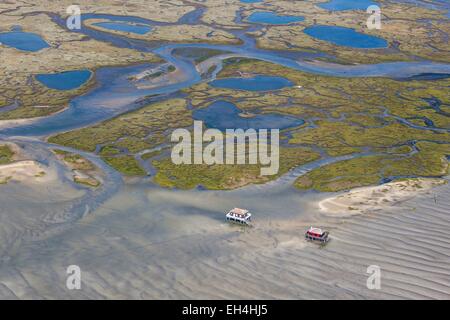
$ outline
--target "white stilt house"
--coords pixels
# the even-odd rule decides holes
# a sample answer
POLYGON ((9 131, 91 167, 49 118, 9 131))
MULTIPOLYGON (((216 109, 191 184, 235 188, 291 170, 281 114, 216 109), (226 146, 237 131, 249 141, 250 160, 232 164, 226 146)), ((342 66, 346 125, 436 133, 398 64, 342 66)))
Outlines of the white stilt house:
POLYGON ((237 208, 235 208, 228 212, 226 216, 226 220, 230 222, 239 224, 244 225, 250 225, 251 221, 251 217, 252 215, 248 210, 237 208))

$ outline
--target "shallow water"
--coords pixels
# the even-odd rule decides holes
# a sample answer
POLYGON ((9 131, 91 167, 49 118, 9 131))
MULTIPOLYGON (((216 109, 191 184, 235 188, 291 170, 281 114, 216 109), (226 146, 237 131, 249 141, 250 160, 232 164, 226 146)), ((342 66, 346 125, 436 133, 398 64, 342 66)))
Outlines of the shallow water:
POLYGON ((202 7, 197 7, 197 8, 187 13, 179 19, 177 23, 180 24, 197 24, 200 19, 203 15, 206 10, 206 8, 202 7))
POLYGON ((328 2, 318 4, 319 7, 332 11, 356 10, 363 10, 365 11, 369 6, 374 5, 380 6, 377 2, 370 0, 331 0, 328 2))
POLYGON ((233 104, 226 101, 220 100, 213 103, 207 107, 202 109, 197 109, 193 111, 193 119, 203 121, 207 127, 222 130, 240 128, 245 130, 252 128, 256 130, 261 129, 283 129, 302 125, 305 122, 301 119, 279 114, 256 114, 251 117, 243 117, 239 114, 243 112, 233 104))
POLYGON ((88 70, 77 70, 71 71, 51 74, 39 74, 35 76, 37 80, 49 88, 59 90, 70 90, 75 89, 81 86, 88 81, 92 74, 92 72, 88 70))
MULTIPOLYGON (((0 134, 4 134, 14 136, 44 136, 85 126, 106 119, 123 112, 137 108, 146 104, 145 97, 156 94, 173 92, 190 85, 183 81, 176 84, 154 89, 140 89, 136 87, 136 84, 129 80, 129 77, 154 67, 148 64, 141 65, 124 67, 108 67, 97 70, 96 75, 97 84, 95 88, 86 94, 77 97, 71 100, 70 107, 66 110, 55 115, 44 118, 30 124, 20 125, 0 130, 0 134)), ((190 84, 199 81, 199 77, 193 77, 188 80, 190 84)), ((177 64, 177 67, 183 68, 183 64, 177 64)))
POLYGON ((366 34, 360 33, 350 28, 333 26, 319 25, 314 25, 304 29, 304 32, 308 35, 317 39, 326 41, 332 43, 336 45, 345 46, 355 48, 365 49, 386 48, 389 42, 381 38, 366 34))
POLYGON ((18 50, 35 52, 50 47, 49 45, 40 35, 33 33, 18 31, 10 31, 12 32, 0 33, 0 43, 7 46, 16 48, 18 50))
POLYGON ((404 79, 400 79, 398 80, 409 81, 413 80, 424 81, 431 81, 443 79, 450 78, 450 74, 445 73, 439 74, 441 73, 424 73, 422 74, 418 74, 404 79))
POLYGON ((106 29, 117 31, 128 32, 142 35, 146 34, 151 31, 152 27, 148 25, 138 24, 133 24, 121 22, 100 22, 92 24, 106 29))
POLYGON ((249 22, 254 23, 268 24, 279 25, 289 24, 299 22, 304 20, 304 17, 300 16, 295 16, 279 15, 273 12, 265 11, 261 11, 259 12, 255 12, 250 15, 247 19, 249 22))

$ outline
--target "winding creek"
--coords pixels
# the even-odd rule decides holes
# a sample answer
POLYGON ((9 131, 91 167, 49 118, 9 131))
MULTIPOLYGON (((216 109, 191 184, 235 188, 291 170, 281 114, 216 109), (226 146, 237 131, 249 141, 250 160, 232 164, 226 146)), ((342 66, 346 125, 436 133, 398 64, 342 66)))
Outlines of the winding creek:
MULTIPOLYGON (((29 123, 12 125, 7 128, 0 129, 0 135, 7 136, 45 136, 86 126, 112 117, 116 115, 142 106, 142 99, 149 96, 170 94, 204 81, 215 81, 214 76, 219 70, 214 73, 212 78, 203 79, 192 62, 180 58, 173 54, 174 50, 182 48, 193 48, 219 50, 232 53, 236 57, 252 58, 270 62, 301 71, 312 73, 341 77, 390 77, 403 79, 423 74, 450 74, 450 64, 439 63, 427 61, 409 62, 396 62, 373 64, 343 65, 321 62, 310 62, 311 55, 307 54, 303 58, 301 53, 293 57, 291 52, 261 50, 255 47, 255 43, 251 40, 241 31, 227 30, 243 41, 241 45, 187 44, 157 44, 83 27, 79 32, 97 40, 109 42, 115 46, 132 49, 144 52, 152 52, 177 68, 181 75, 176 83, 155 87, 151 89, 139 89, 130 82, 128 77, 150 68, 149 64, 143 64, 135 66, 113 67, 100 68, 96 73, 97 86, 87 94, 72 99, 68 109, 60 113, 29 123)), ((134 23, 144 23, 150 25, 164 25, 168 24, 142 18, 106 15, 107 14, 86 14, 83 19, 108 19, 114 21, 126 21, 134 23)), ((53 20, 61 26, 65 28, 65 20, 58 16, 52 15, 53 20)), ((221 66, 221 56, 212 58, 217 66, 221 66)), ((193 15, 188 12, 189 18, 193 15)), ((183 17, 179 20, 187 20, 183 17)), ((198 13, 195 18, 199 18, 198 13)))

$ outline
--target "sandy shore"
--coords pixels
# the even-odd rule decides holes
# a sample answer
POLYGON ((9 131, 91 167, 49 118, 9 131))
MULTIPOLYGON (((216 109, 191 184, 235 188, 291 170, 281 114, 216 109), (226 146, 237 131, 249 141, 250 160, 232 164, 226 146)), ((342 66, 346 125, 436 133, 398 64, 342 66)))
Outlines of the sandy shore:
POLYGON ((40 161, 48 161, 49 169, 55 177, 44 184, 24 183, 11 183, 1 186, 0 205, 0 298, 27 299, 288 299, 450 299, 450 184, 431 179, 392 183, 377 187, 359 189, 335 195, 298 192, 284 183, 254 186, 231 191, 178 191, 161 189, 145 179, 122 185, 110 176, 101 187, 90 190, 76 186, 71 180, 72 172, 39 144, 24 144, 23 149, 40 161), (255 225, 250 229, 228 224, 224 221, 225 212, 236 206, 251 209, 255 225), (304 241, 303 234, 310 225, 326 228, 330 233, 331 241, 324 247, 304 241), (74 264, 82 269, 82 289, 71 291, 66 288, 67 267, 74 264), (381 290, 367 289, 367 267, 377 265, 381 270, 381 290), (361 212, 346 213, 348 206, 361 205, 361 212), (118 187, 119 188, 100 196, 106 187, 118 187))
MULTIPOLYGON (((55 115, 62 112, 66 111, 69 107, 67 106, 58 111, 45 116, 39 117, 30 118, 22 119, 2 120, 0 120, 0 127, 1 129, 13 127, 18 125, 31 124, 41 119, 55 115)), ((49 108, 52 106, 44 106, 41 105, 37 106, 32 106, 35 108, 49 108)))
POLYGON ((28 160, 18 161, 10 164, 4 165, 0 165, 0 181, 4 180, 5 182, 10 180, 15 181, 27 181, 31 178, 36 178, 43 177, 46 172, 45 168, 36 161, 28 160))
POLYGON ((47 168, 40 163, 34 160, 29 160, 24 150, 14 143, 0 141, 1 144, 5 144, 9 146, 14 153, 12 158, 13 162, 6 164, 0 166, 0 184, 5 184, 10 181, 26 183, 32 183, 39 182, 37 183, 47 182, 49 178, 48 172, 47 168))
POLYGON ((328 214, 341 216, 358 214, 370 212, 375 212, 394 205, 422 194, 429 194, 431 189, 437 186, 447 183, 445 179, 423 178, 392 182, 377 186, 358 188, 351 191, 327 198, 319 202, 319 206, 322 211, 328 214))
MULTIPOLYGON (((330 215, 318 206, 324 199, 323 195, 305 195, 289 189, 266 190, 262 194, 257 188, 227 192, 167 191, 145 183, 126 186, 97 210, 74 223, 71 228, 40 241, 27 241, 11 250, 5 249, 0 267, 0 297, 29 299, 42 298, 74 298, 103 299, 107 298, 156 299, 190 298, 201 299, 377 299, 450 299, 450 213, 449 184, 443 184, 393 205, 385 205, 378 211, 350 216, 330 215), (255 219, 255 227, 247 229, 229 225, 223 221, 224 212, 234 205, 251 208, 255 219), (330 230, 331 242, 323 248, 303 240, 304 230, 311 224, 330 230), (82 271, 82 290, 70 291, 65 286, 67 265, 78 264, 82 271), (378 265, 382 271, 381 290, 370 290, 366 287, 367 269, 371 265, 378 265)), ((39 209, 43 216, 63 211, 68 202, 54 201, 39 209)), ((4 209, 17 204, 9 199, 9 192, 3 192, 0 196, 4 209)), ((62 199, 67 199, 64 188, 58 187, 54 192, 62 199)), ((39 218, 35 226, 27 224, 27 230, 38 230, 39 218)), ((5 210, 2 219, 13 219, 5 210)), ((23 204, 22 208, 30 208, 29 204, 23 204)), ((42 191, 33 190, 35 196, 42 191)), ((12 191, 17 197, 18 189, 12 191)))
POLYGON ((146 70, 135 76, 137 81, 142 80, 136 86, 138 89, 145 90, 153 89, 164 86, 173 85, 183 81, 188 80, 182 70, 177 69, 171 72, 165 71, 161 75, 151 78, 145 79, 145 77, 149 75, 154 73, 154 70, 159 70, 157 67, 152 69, 146 70))
POLYGON ((5 128, 17 125, 23 124, 27 124, 31 123, 37 119, 40 119, 38 118, 32 118, 30 119, 23 119, 5 120, 0 120, 0 128, 5 128))

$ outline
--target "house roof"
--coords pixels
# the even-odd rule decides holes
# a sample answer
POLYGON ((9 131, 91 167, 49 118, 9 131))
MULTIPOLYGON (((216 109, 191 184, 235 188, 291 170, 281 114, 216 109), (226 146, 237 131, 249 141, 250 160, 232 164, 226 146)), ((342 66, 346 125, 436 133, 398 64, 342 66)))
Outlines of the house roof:
POLYGON ((249 211, 245 209, 237 208, 235 208, 231 210, 230 213, 242 215, 246 215, 249 211))
POLYGON ((246 219, 250 217, 251 215, 248 210, 237 208, 235 208, 233 209, 227 213, 227 216, 232 217, 240 218, 242 219, 246 219))
POLYGON ((321 235, 323 234, 323 230, 319 228, 310 227, 308 231, 307 232, 309 233, 321 235))

